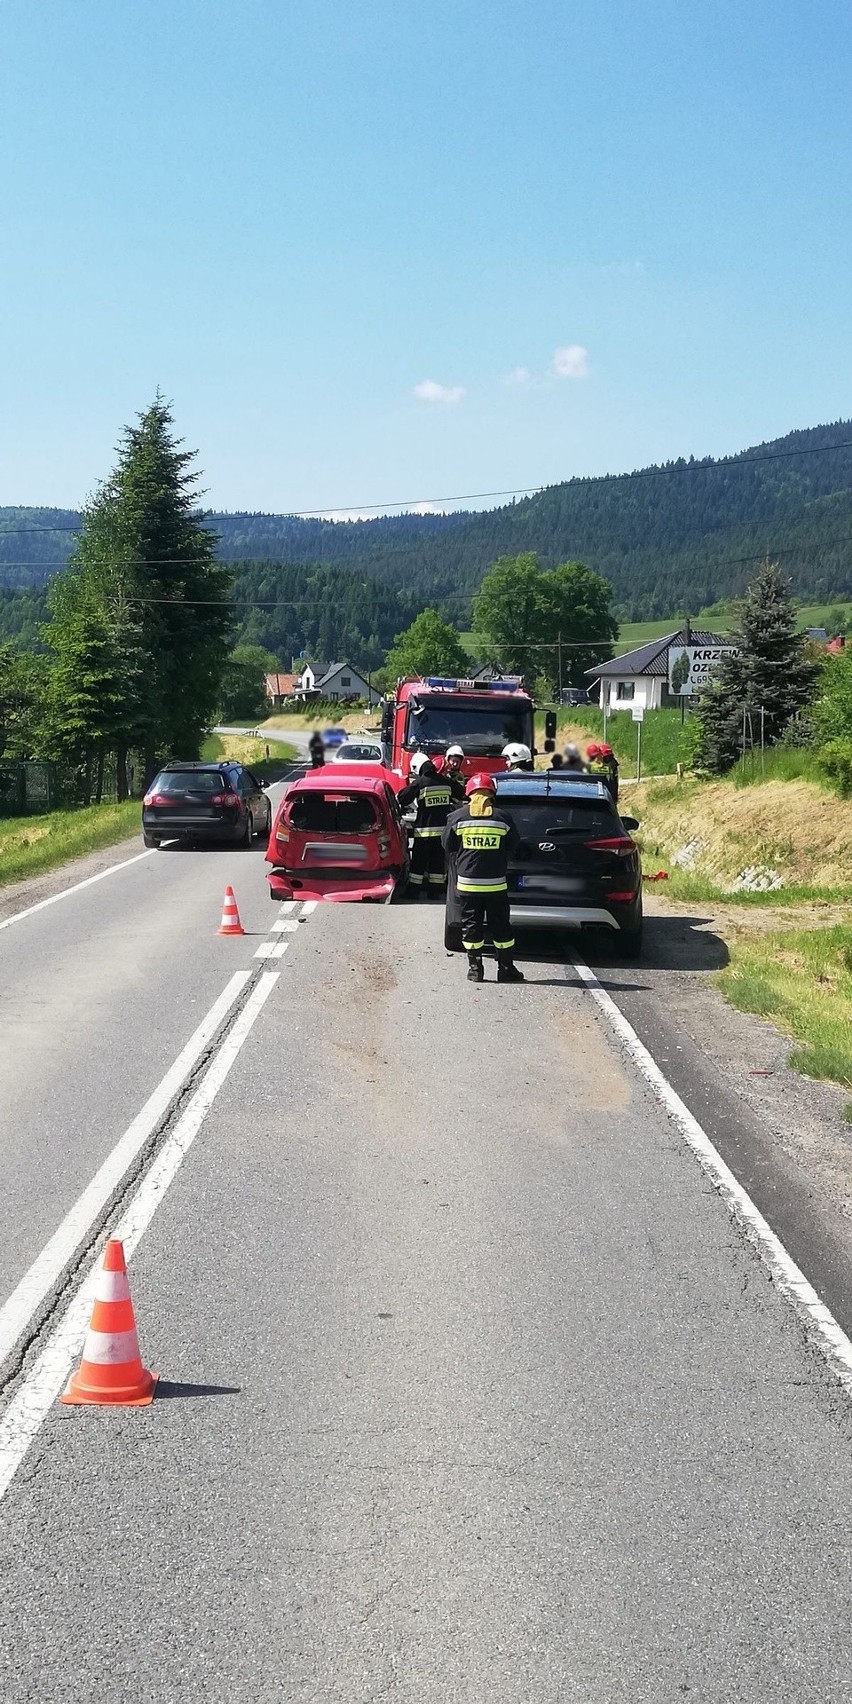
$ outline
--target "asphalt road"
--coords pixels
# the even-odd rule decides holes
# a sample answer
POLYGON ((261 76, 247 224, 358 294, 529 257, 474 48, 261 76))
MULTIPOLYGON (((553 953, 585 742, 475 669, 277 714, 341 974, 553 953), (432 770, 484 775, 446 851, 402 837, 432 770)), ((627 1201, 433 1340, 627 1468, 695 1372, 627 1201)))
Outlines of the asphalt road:
MULTIPOLYGON (((236 1700, 424 1704, 629 1704, 686 1699, 782 1704, 852 1699, 848 1630, 852 1470, 849 1402, 575 972, 540 958, 528 961, 526 987, 471 986, 441 945, 440 907, 325 907, 279 915, 267 900, 259 854, 158 853, 0 933, 5 1009, 14 1023, 14 1056, 1 1081, 4 1173, 2 1299, 235 972, 249 973, 235 1009, 257 1012, 224 1082, 133 1255, 131 1277, 144 1358, 164 1381, 152 1408, 111 1412, 50 1406, 0 1504, 0 1694, 5 1700, 236 1700), (223 882, 233 881, 249 938, 215 936, 223 882), (285 953, 255 960, 276 939, 285 953)), ((56 1282, 37 1341, 10 1365, 6 1414, 26 1398, 74 1283, 56 1282)), ((115 1213, 134 1211, 129 1186, 115 1213)))

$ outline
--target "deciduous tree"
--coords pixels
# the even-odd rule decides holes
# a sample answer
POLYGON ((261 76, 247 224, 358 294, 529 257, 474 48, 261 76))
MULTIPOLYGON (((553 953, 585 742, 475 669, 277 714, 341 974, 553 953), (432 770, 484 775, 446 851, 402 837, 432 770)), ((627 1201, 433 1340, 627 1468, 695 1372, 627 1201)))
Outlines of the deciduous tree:
POLYGON ((391 683, 404 676, 436 675, 453 677, 466 676, 470 669, 470 659, 463 647, 457 630, 443 619, 435 609, 426 609, 419 614, 406 631, 397 635, 393 647, 386 657, 383 673, 386 680, 391 683))
POLYGON ((550 569, 542 569, 535 553, 528 552, 498 560, 485 576, 474 604, 475 626, 488 660, 533 679, 543 674, 554 688, 560 683, 586 686, 585 671, 610 658, 619 626, 611 608, 612 591, 607 581, 580 562, 568 561, 550 569))

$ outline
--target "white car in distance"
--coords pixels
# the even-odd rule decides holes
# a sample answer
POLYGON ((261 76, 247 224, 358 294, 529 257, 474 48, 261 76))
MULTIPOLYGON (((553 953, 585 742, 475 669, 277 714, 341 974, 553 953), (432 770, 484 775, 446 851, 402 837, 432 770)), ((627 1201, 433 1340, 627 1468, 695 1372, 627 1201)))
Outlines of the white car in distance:
POLYGON ((378 738, 356 736, 348 739, 336 748, 330 760, 333 763, 374 763, 389 767, 390 761, 388 747, 378 738))

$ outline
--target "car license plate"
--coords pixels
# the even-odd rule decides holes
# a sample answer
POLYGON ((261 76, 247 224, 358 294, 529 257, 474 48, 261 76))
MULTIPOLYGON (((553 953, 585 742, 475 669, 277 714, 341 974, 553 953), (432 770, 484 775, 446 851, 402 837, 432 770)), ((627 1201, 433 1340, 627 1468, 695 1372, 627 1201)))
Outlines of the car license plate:
POLYGON ((521 875, 517 879, 518 888, 526 891, 568 895, 581 891, 584 885, 581 879, 577 878, 544 875, 521 875))

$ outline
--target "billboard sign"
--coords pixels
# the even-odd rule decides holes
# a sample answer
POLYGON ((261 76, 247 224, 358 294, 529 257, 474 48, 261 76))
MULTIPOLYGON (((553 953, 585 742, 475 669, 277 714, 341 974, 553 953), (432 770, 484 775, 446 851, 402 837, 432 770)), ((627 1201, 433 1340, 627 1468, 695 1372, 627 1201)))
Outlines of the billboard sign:
POLYGON ((668 691, 674 696, 683 697, 699 693, 705 688, 714 669, 723 658, 737 653, 738 647, 729 643, 709 646, 689 645, 671 645, 668 654, 668 691))

